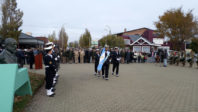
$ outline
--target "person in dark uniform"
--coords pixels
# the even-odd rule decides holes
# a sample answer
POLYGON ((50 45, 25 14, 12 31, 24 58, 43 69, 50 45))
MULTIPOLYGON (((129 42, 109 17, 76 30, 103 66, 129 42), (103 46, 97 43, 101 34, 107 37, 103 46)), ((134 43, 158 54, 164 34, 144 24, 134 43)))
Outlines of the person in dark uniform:
POLYGON ((109 80, 108 76, 109 72, 109 65, 111 61, 110 58, 111 60, 111 56, 109 55, 111 55, 109 51, 109 46, 107 45, 105 45, 105 58, 107 58, 104 63, 102 67, 102 75, 104 79, 105 77, 105 80, 109 80), (104 76, 104 74, 105 74, 105 75, 104 76))
POLYGON ((114 75, 114 72, 116 68, 116 75, 118 78, 119 74, 119 65, 121 58, 121 56, 119 52, 118 47, 115 47, 115 50, 112 55, 112 60, 113 64, 112 75, 114 75))
POLYGON ((100 76, 99 72, 98 74, 97 66, 98 68, 100 58, 99 49, 97 49, 94 57, 95 57, 95 75, 99 74, 97 75, 100 76))
POLYGON ((31 47, 29 54, 28 55, 29 59, 30 69, 33 69, 34 60, 34 56, 33 49, 31 47))
POLYGON ((73 63, 74 53, 72 48, 69 48, 68 52, 67 50, 68 61, 71 65, 73 63))
POLYGON ((52 49, 52 57, 55 68, 54 67, 53 78, 53 86, 54 88, 56 84, 58 79, 58 73, 57 75, 58 69, 58 63, 57 65, 58 61, 58 56, 56 52, 54 50, 55 45, 51 42, 48 42, 46 45, 46 47, 50 47, 51 45, 52 49))
POLYGON ((23 50, 19 49, 18 48, 16 54, 17 58, 17 62, 20 68, 23 68, 25 55, 23 50))
POLYGON ((45 49, 47 53, 44 58, 45 70, 45 75, 46 75, 45 77, 46 85, 45 87, 47 91, 47 96, 52 97, 55 95, 53 88, 53 81, 54 75, 55 65, 54 60, 52 54, 52 46, 48 46, 50 47, 46 47, 45 49))
POLYGON ((59 76, 58 71, 60 67, 60 61, 61 59, 59 50, 58 46, 55 46, 54 44, 53 54, 55 55, 56 69, 56 77, 55 75, 56 80, 57 80, 59 76))

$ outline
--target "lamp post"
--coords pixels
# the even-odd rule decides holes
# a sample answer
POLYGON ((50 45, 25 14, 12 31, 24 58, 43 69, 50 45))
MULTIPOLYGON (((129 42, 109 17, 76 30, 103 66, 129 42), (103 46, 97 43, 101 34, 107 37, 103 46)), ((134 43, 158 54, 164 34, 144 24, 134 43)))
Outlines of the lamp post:
MULTIPOLYGON (((111 28, 107 25, 104 26, 108 28, 106 29, 104 30, 107 31, 108 31, 108 35, 111 35, 111 28)), ((105 44, 107 44, 107 37, 106 39, 105 42, 106 40, 105 44)))

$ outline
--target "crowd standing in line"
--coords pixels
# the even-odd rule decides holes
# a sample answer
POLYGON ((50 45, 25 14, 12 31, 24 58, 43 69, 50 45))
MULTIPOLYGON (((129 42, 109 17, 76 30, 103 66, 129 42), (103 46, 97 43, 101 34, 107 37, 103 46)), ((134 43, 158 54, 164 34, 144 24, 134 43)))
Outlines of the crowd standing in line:
MULTIPOLYGON (((160 67, 161 66, 167 67, 168 64, 173 65, 177 65, 178 67, 181 63, 183 67, 184 66, 188 63, 191 68, 195 63, 198 67, 198 55, 196 54, 192 51, 187 53, 188 52, 182 51, 181 52, 175 51, 169 51, 161 49, 160 49, 155 52, 148 53, 140 52, 134 52, 130 49, 125 49, 117 48, 117 53, 119 53, 120 61, 119 59, 119 64, 141 63, 147 63, 145 62, 154 63, 160 63, 160 67)), ((67 64, 65 63, 72 64, 92 63, 95 63, 97 60, 97 53, 98 51, 100 55, 101 49, 90 48, 88 49, 78 48, 69 48, 66 50, 59 49, 58 47, 55 47, 54 50, 59 56, 60 57, 58 61, 60 61, 60 63, 67 64)), ((22 68, 24 64, 29 64, 29 68, 31 69, 35 68, 33 66, 35 63, 35 58, 38 54, 42 54, 44 58, 45 54, 45 50, 36 48, 32 48, 28 49, 17 49, 16 55, 18 58, 18 62, 22 68)), ((112 55, 116 50, 115 48, 109 48, 109 51, 112 55)), ((116 65, 112 60, 111 64, 114 64, 116 69, 116 65)), ((0 47, 0 52, 3 51, 2 47, 1 49, 0 47)))
MULTIPOLYGON (((179 66, 180 64, 185 67, 188 62, 190 68, 194 66, 195 62, 198 68, 198 54, 195 54, 192 50, 191 52, 181 51, 169 51, 169 52, 165 49, 159 49, 155 52, 148 53, 140 52, 134 52, 130 49, 121 49, 117 47, 113 48, 110 49, 107 45, 103 48, 99 49, 94 49, 88 48, 90 49, 76 48, 70 48, 66 50, 61 50, 51 42, 50 42, 45 45, 45 46, 44 50, 40 49, 33 48, 27 49, 17 49, 16 55, 18 59, 17 60, 18 63, 21 68, 24 64, 28 64, 30 65, 30 69, 33 69, 33 65, 34 65, 36 60, 35 56, 42 54, 44 62, 45 67, 45 71, 46 79, 45 77, 46 84, 45 89, 46 87, 46 92, 47 96, 52 97, 55 95, 55 86, 58 80, 59 74, 58 76, 58 71, 60 67, 60 63, 66 64, 66 63, 70 64, 87 63, 94 63, 94 75, 100 77, 102 73, 102 75, 103 79, 108 80, 109 80, 109 67, 111 63, 113 65, 112 70, 112 74, 119 78, 119 69, 120 63, 122 64, 139 63, 145 63, 149 62, 154 63, 158 63, 161 65, 159 66, 167 67, 168 63, 170 64, 168 65, 174 65, 179 66), (103 51, 103 60, 101 72, 97 69, 101 62, 102 52, 103 51)), ((4 49, 0 48, 0 54, 4 49)))

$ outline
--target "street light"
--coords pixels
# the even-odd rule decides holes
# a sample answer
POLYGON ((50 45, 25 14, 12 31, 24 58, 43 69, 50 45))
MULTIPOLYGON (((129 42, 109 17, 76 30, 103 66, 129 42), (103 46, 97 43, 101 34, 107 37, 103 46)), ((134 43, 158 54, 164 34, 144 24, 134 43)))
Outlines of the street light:
POLYGON ((111 30, 110 26, 106 25, 106 26, 109 30, 109 35, 111 35, 111 30))
MULTIPOLYGON (((104 30, 107 31, 110 33, 107 35, 111 35, 111 30, 110 26, 106 25, 104 26, 108 28, 104 30)), ((106 41, 105 43, 107 44, 107 43, 107 37, 105 41, 106 41)))

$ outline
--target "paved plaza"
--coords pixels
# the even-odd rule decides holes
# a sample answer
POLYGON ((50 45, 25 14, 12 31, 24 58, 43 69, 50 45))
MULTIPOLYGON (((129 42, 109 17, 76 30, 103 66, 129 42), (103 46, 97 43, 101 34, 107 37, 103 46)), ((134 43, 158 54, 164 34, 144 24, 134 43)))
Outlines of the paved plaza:
MULTIPOLYGON (((63 64, 59 72, 60 76, 59 81, 56 87, 56 94, 54 98, 48 97, 47 98, 44 87, 40 89, 26 109, 26 112, 198 112, 198 69, 193 68, 172 66, 166 68, 158 66, 154 64, 122 64, 120 67, 120 77, 117 77, 110 75, 110 80, 106 81, 93 75, 94 65, 92 64, 63 64)), ((44 73, 43 70, 33 72, 44 73)), ((112 66, 111 64, 110 71, 111 71, 112 66)))

